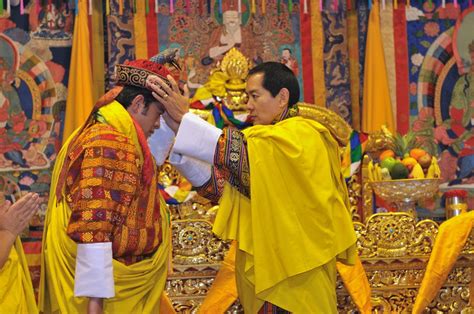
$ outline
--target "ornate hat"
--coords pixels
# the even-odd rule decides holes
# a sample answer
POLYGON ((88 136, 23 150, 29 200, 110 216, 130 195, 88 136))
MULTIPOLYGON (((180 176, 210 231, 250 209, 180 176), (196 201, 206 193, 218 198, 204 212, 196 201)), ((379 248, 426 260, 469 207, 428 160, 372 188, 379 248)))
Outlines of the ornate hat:
POLYGON ((125 62, 125 64, 117 64, 115 67, 115 79, 118 85, 129 85, 146 88, 146 80, 149 75, 156 75, 169 84, 167 77, 168 75, 172 75, 177 82, 179 79, 179 72, 181 69, 177 61, 180 50, 179 48, 169 48, 150 58, 150 60, 140 59, 125 62), (166 67, 167 64, 173 66, 173 72, 170 68, 166 67))
POLYGON ((172 73, 163 65, 149 60, 141 59, 130 61, 126 61, 125 64, 119 64, 115 65, 115 79, 118 85, 130 85, 139 87, 146 88, 146 80, 149 75, 155 75, 159 77, 163 80, 168 83, 167 75, 172 73))

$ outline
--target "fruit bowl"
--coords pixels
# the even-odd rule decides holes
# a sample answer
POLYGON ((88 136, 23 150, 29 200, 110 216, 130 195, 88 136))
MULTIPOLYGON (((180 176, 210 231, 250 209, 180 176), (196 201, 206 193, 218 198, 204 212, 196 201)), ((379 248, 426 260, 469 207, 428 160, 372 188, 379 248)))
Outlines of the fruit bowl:
POLYGON ((390 202, 394 203, 399 211, 409 212, 415 215, 415 203, 420 200, 433 197, 438 190, 440 179, 436 178, 429 178, 427 179, 404 179, 398 180, 376 181, 369 182, 370 184, 376 194, 384 200, 390 202))

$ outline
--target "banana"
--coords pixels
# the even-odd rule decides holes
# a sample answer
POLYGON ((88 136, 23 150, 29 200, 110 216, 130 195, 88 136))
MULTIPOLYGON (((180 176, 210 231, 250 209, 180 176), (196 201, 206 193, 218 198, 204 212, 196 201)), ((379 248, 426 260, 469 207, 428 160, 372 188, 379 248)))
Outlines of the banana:
POLYGON ((435 176, 435 165, 432 163, 429 167, 427 171, 426 178, 434 178, 435 176))
MULTIPOLYGON (((413 168, 411 173, 414 179, 424 179, 425 177, 423 170, 420 164, 417 163, 413 168)), ((431 165, 430 166, 431 168, 431 165)))
POLYGON ((391 176, 389 170, 386 168, 382 168, 381 171, 382 180, 386 181, 387 180, 391 180, 391 176))
POLYGON ((439 178, 441 177, 441 173, 438 162, 436 156, 435 158, 433 155, 432 160, 430 167, 433 166, 434 170, 433 168, 434 175, 433 173, 433 178, 439 178))
POLYGON ((382 175, 381 168, 378 163, 377 165, 376 163, 375 167, 376 181, 382 181, 382 175))
POLYGON ((368 175, 369 181, 375 181, 374 174, 374 165, 372 159, 368 164, 368 175))

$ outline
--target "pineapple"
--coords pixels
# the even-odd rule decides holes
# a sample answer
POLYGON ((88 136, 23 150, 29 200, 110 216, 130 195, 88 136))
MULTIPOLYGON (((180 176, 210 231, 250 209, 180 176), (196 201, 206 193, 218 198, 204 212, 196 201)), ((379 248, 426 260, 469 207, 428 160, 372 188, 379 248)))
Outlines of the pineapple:
POLYGON ((395 155, 400 157, 401 158, 408 157, 411 149, 415 148, 416 146, 416 139, 415 134, 411 131, 410 131, 405 135, 403 136, 398 133, 394 136, 393 137, 393 149, 395 153, 395 155))

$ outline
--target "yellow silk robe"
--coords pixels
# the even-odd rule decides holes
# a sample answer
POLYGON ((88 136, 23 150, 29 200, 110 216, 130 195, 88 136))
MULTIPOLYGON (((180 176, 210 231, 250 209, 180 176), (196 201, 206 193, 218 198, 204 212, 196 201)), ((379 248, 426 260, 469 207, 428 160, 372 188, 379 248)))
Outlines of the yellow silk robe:
POLYGON ((247 144, 250 172, 251 199, 247 198, 230 185, 226 186, 215 221, 213 231, 223 239, 234 239, 238 241, 238 249, 236 255, 236 277, 240 300, 246 312, 255 313, 267 301, 293 313, 336 313, 335 281, 336 277, 336 260, 350 264, 354 263, 356 251, 355 244, 356 239, 349 211, 347 189, 341 172, 339 147, 329 131, 317 122, 299 117, 284 120, 272 126, 255 126, 243 131, 247 144))
POLYGON ((11 249, 9 256, 5 264, 0 270, 0 313, 38 313, 31 279, 25 255, 24 254, 21 242, 19 238, 17 238, 15 244, 11 249))

